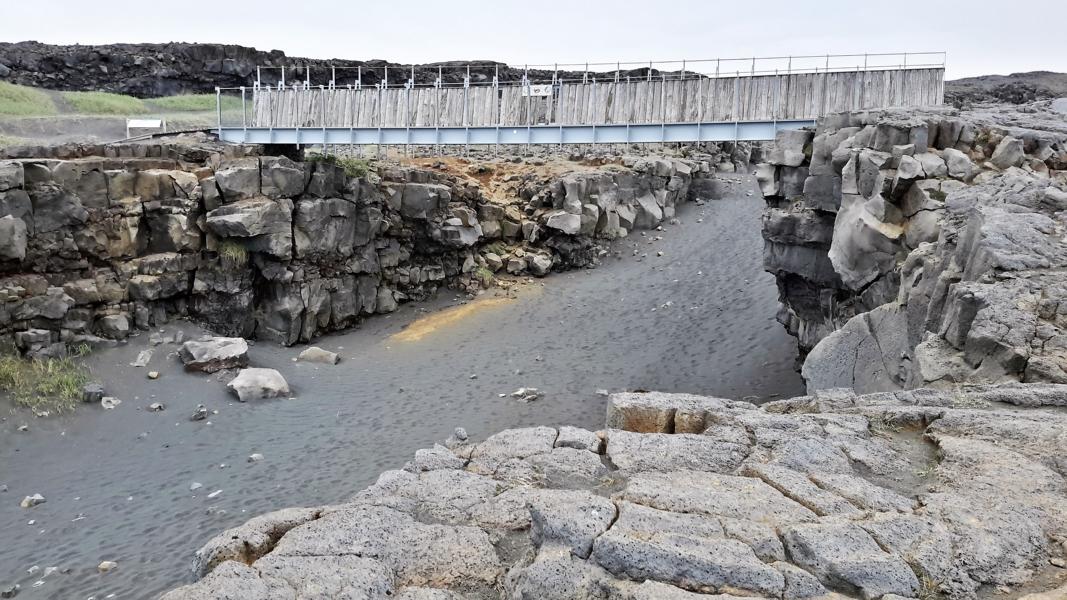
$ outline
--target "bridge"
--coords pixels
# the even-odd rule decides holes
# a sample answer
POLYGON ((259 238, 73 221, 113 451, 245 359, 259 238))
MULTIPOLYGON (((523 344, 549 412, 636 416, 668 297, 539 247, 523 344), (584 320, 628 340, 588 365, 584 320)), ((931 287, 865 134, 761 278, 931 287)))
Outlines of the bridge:
POLYGON ((328 81, 315 84, 308 69, 259 69, 253 87, 217 88, 218 133, 221 140, 239 143, 282 144, 464 145, 704 142, 772 140, 778 131, 812 126, 816 118, 829 113, 914 105, 935 105, 943 103, 945 52, 803 56, 631 63, 525 66, 518 81, 501 81, 498 65, 487 65, 331 68, 328 81), (444 73, 466 68, 461 82, 445 82, 444 73), (494 67, 497 75, 471 78, 471 69, 494 67), (428 84, 426 69, 437 74, 428 84))

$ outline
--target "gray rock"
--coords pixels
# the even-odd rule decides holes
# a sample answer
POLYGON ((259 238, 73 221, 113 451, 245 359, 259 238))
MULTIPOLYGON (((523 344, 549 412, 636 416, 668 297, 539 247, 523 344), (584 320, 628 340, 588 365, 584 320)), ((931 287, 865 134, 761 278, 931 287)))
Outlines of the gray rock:
POLYGON ((1011 136, 1005 136, 996 147, 990 159, 990 161, 993 165, 1002 170, 1021 165, 1025 158, 1025 154, 1022 140, 1011 136))
POLYGON ((104 396, 104 388, 100 383, 92 382, 83 386, 82 393, 82 401, 86 403, 98 403, 104 396))
POLYGON ((104 316, 98 320, 96 326, 97 330, 101 336, 111 339, 120 340, 125 339, 129 336, 130 330, 128 319, 122 314, 104 316))
POLYGON ((255 517, 235 528, 227 530, 211 539, 195 553, 193 571, 199 577, 204 577, 225 561, 237 561, 243 563, 250 563, 259 559, 272 549, 277 539, 293 528, 318 518, 321 514, 321 509, 303 508, 287 508, 255 517))
POLYGON ((217 337, 202 341, 186 341, 179 350, 179 355, 187 370, 197 370, 211 373, 224 369, 244 367, 248 365, 248 344, 243 338, 233 338, 217 337))
POLYGON ((298 359, 307 362, 311 362, 334 365, 338 363, 340 359, 339 354, 325 350, 315 346, 311 346, 302 351, 298 356, 298 359))
POLYGON ((583 491, 559 490, 546 491, 530 499, 529 506, 531 518, 531 537, 535 545, 542 546, 555 544, 563 546, 580 558, 588 558, 592 548, 594 540, 601 536, 616 519, 616 506, 606 498, 583 491))
POLYGON ((942 151, 942 156, 946 162, 948 175, 953 178, 965 181, 970 181, 976 173, 977 168, 967 155, 953 148, 948 148, 942 151))
POLYGON ((566 234, 573 235, 578 234, 581 228, 581 216, 577 214, 572 214, 561 210, 557 210, 545 215, 544 220, 545 227, 559 231, 566 234))
POLYGON ((691 470, 730 473, 736 469, 748 454, 749 447, 729 442, 721 442, 703 435, 689 434, 642 434, 619 430, 609 430, 607 434, 606 456, 623 472, 691 470))
MULTIPOLYGON (((607 570, 619 576, 636 580, 648 579, 669 583, 695 591, 726 589, 743 590, 751 594, 777 597, 784 588, 784 577, 775 569, 766 565, 756 557, 751 548, 743 543, 715 535, 717 524, 695 529, 681 530, 680 523, 663 522, 663 516, 658 520, 667 527, 650 526, 648 509, 624 504, 619 519, 611 529, 596 539, 591 559, 607 570)), ((686 519, 682 515, 665 519, 686 519)))
POLYGON ((768 155, 768 162, 772 164, 790 167, 800 167, 811 154, 810 145, 814 136, 813 132, 804 130, 787 130, 778 132, 773 147, 768 155))
POLYGON ((22 261, 26 256, 28 237, 28 230, 24 221, 11 215, 0 217, 0 260, 9 260, 22 261))
POLYGON ((262 368, 245 368, 240 371, 238 375, 227 383, 227 388, 238 397, 241 402, 250 400, 283 397, 288 396, 290 392, 287 382, 277 370, 262 368))
POLYGON ((798 565, 815 575, 826 585, 833 587, 845 586, 858 590, 864 599, 873 600, 887 594, 896 594, 906 597, 913 597, 918 593, 919 584, 913 572, 901 557, 884 552, 870 535, 856 525, 845 523, 822 523, 818 524, 799 524, 788 527, 783 531, 783 539, 791 557, 798 565))
POLYGON ((528 253, 526 256, 527 269, 534 275, 540 277, 547 275, 551 270, 553 263, 551 256, 544 253, 528 253))

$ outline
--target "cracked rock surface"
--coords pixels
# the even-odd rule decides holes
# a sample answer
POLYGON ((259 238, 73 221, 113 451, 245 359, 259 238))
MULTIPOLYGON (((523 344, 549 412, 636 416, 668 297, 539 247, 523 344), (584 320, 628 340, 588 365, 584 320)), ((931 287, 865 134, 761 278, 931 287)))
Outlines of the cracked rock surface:
POLYGON ((1024 109, 1002 107, 965 111, 931 108, 834 115, 821 119, 815 131, 779 137, 775 144, 787 150, 769 153, 770 161, 757 170, 769 206, 764 215, 765 267, 777 277, 781 306, 778 318, 796 338, 805 357, 803 373, 810 390, 843 387, 869 392, 1007 381, 1067 383, 1067 339, 1061 301, 1067 281, 1062 273, 1067 264, 1067 121, 1037 105, 1024 109), (793 160, 778 159, 786 152, 793 160))
POLYGON ((952 392, 927 389, 860 395, 840 388, 758 406, 747 403, 682 394, 647 393, 615 394, 609 399, 606 430, 596 433, 570 427, 505 430, 478 444, 454 443, 419 452, 403 470, 388 471, 346 504, 271 512, 218 536, 198 551, 194 565, 200 581, 165 594, 164 600, 282 598, 568 599, 827 598, 981 598, 995 587, 1011 597, 1056 598, 1067 572, 1054 566, 1067 550, 1067 411, 1067 385, 1011 384, 1000 386, 961 386, 952 392))

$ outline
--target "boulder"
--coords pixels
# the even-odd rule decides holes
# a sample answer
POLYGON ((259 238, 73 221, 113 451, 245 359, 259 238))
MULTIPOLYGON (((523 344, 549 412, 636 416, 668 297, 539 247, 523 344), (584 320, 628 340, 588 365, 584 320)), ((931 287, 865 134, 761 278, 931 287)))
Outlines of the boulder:
POLYGON ((775 165, 791 167, 800 167, 811 154, 812 150, 811 143, 814 136, 814 132, 803 130, 788 130, 778 132, 771 150, 768 156, 768 163, 775 165))
POLYGON ((197 370, 210 373, 225 369, 244 367, 248 365, 248 344, 243 338, 216 337, 201 341, 189 341, 184 343, 179 351, 179 355, 187 370, 197 370))
POLYGON ((102 317, 97 321, 96 328, 101 336, 109 339, 122 340, 128 338, 130 331, 130 324, 125 314, 118 314, 116 315, 109 315, 102 317))
POLYGON ((326 364, 337 364, 341 358, 337 353, 331 352, 318 347, 312 346, 304 350, 298 355, 298 359, 302 361, 326 364))
POLYGON ((407 218, 418 219, 429 219, 436 212, 446 207, 451 197, 450 189, 445 185, 417 183, 409 183, 404 185, 401 197, 400 210, 402 215, 407 218))
POLYGON ((22 261, 26 256, 28 236, 27 227, 24 221, 11 215, 7 215, 0 218, 0 260, 9 260, 22 261))
POLYGON ((221 237, 236 237, 245 238, 268 234, 291 234, 292 218, 291 213, 284 204, 267 198, 260 197, 238 201, 218 208, 208 213, 206 222, 209 231, 221 237))
POLYGON ((993 165, 1002 170, 1021 165, 1025 158, 1024 146, 1022 140, 1011 136, 1005 136, 997 146, 991 156, 990 161, 993 165))
POLYGON ((976 173, 977 168, 967 155, 960 151, 953 148, 946 148, 942 153, 942 157, 946 163, 948 175, 953 178, 965 181, 970 181, 976 173))
POLYGON ((257 157, 248 157, 223 162, 220 168, 215 171, 215 181, 226 203, 244 199, 252 198, 261 194, 260 162, 257 157))
POLYGON ((579 233, 581 229, 582 220, 580 214, 574 214, 561 210, 557 210, 545 215, 544 222, 545 227, 556 230, 569 235, 575 235, 579 233))
POLYGON ((553 263, 551 256, 540 252, 535 253, 530 253, 526 255, 526 265, 530 272, 536 276, 542 277, 548 274, 551 270, 553 263))
POLYGON ((289 386, 283 377, 277 370, 265 368, 245 368, 240 371, 238 375, 227 384, 227 388, 238 397, 241 402, 251 400, 273 398, 288 396, 290 392, 289 386))
POLYGON ((24 169, 21 162, 13 161, 0 161, 0 191, 4 191, 21 188, 24 184, 24 169))

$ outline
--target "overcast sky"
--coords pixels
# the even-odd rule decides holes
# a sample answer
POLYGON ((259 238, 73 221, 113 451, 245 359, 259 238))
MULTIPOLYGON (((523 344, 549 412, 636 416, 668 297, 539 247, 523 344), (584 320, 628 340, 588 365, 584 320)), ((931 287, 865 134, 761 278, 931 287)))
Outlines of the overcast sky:
POLYGON ((116 0, 0 0, 0 20, 10 25, 0 30, 0 40, 95 44, 122 42, 219 42, 282 50, 288 55, 319 58, 386 59, 403 63, 477 59, 498 60, 512 64, 629 60, 633 61, 752 56, 945 50, 948 54, 948 78, 1036 70, 1067 71, 1067 0, 1034 0, 1016 3, 987 0, 800 1, 624 0, 593 2, 578 0, 544 0, 516 2, 474 0, 329 2, 318 0, 277 0, 190 2, 156 2, 116 0))

